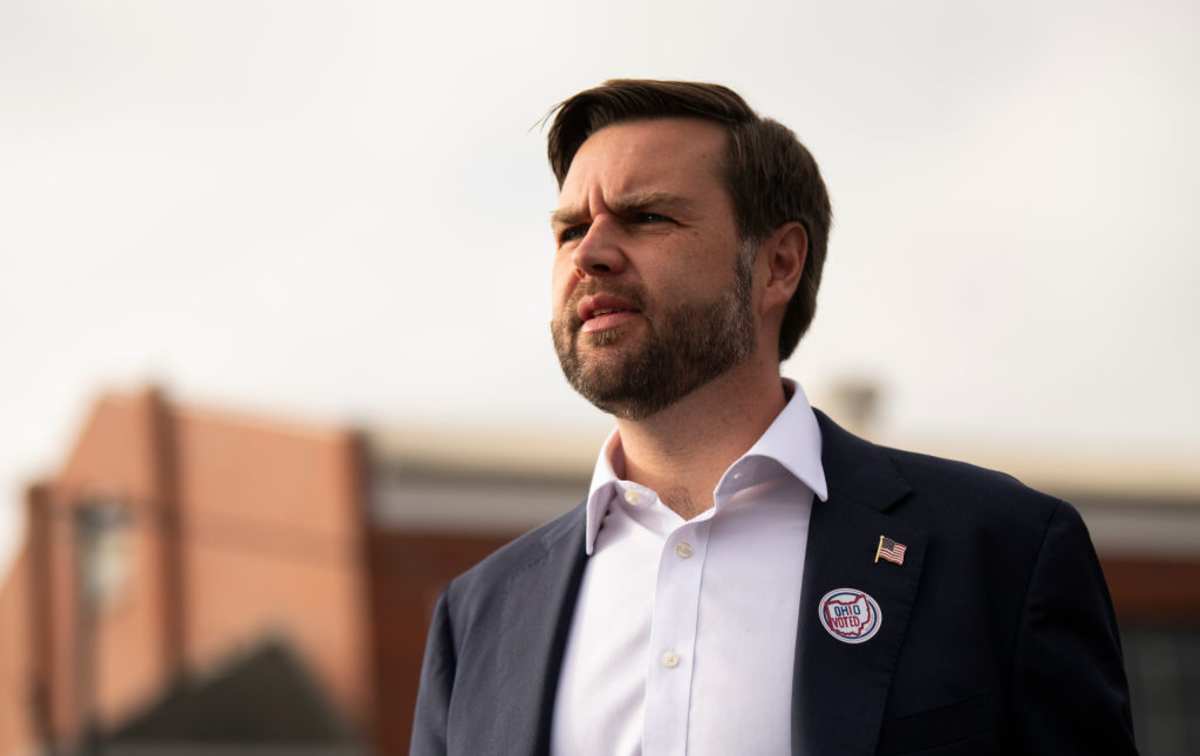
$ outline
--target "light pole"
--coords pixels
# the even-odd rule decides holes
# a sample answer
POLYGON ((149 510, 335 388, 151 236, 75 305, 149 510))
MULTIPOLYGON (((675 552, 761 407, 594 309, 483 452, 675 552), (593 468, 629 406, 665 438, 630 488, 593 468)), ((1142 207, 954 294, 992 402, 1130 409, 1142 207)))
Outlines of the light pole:
POLYGON ((76 673, 82 724, 81 753, 90 756, 102 756, 102 735, 97 704, 96 657, 97 653, 97 628, 102 610, 121 590, 128 576, 129 560, 126 530, 131 518, 127 508, 111 500, 103 499, 86 499, 74 509, 74 527, 76 546, 76 606, 77 610, 76 673))

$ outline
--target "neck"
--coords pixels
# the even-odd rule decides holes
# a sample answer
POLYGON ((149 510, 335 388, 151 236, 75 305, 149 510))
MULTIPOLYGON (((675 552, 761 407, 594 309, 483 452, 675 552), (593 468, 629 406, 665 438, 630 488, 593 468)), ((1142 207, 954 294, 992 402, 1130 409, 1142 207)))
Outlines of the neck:
POLYGON ((761 363, 755 356, 692 392, 674 404, 650 417, 639 420, 618 419, 617 423, 625 461, 624 477, 656 491, 665 504, 686 520, 713 507, 712 492, 724 471, 762 435, 787 403, 776 363, 761 363))

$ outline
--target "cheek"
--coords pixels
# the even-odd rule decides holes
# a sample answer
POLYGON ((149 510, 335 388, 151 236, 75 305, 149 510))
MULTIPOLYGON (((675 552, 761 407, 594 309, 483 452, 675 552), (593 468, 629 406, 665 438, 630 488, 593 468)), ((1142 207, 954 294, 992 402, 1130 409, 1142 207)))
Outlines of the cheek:
POLYGON ((573 266, 563 263, 564 258, 560 256, 556 259, 552 269, 551 278, 551 303, 553 312, 557 313, 570 295, 573 281, 573 266))

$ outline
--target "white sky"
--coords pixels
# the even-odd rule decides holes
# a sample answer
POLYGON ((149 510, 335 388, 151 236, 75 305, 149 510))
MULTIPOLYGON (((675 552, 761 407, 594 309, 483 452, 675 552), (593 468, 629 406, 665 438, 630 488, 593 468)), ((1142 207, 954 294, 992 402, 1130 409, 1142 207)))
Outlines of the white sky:
POLYGON ((549 213, 556 199, 536 121, 556 100, 615 75, 705 79, 730 84, 759 110, 792 126, 821 162, 837 216, 816 325, 787 372, 816 387, 845 375, 869 374, 882 382, 887 426, 912 433, 1200 455, 1199 229, 1200 11, 1194 2, 833 3, 535 2, 456 4, 237 2, 176 3, 11 1, 0 5, 0 350, 0 567, 21 531, 16 512, 24 482, 58 465, 97 391, 159 380, 178 398, 311 418, 389 424, 440 422, 457 426, 521 424, 600 435, 608 421, 566 388, 549 344, 549 213))

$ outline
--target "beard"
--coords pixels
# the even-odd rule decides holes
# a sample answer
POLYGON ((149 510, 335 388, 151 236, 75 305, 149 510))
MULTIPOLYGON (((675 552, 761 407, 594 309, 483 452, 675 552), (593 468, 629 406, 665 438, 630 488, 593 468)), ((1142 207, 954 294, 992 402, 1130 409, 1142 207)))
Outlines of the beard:
POLYGON ((581 284, 551 325, 555 348, 565 377, 575 390, 601 410, 623 419, 640 420, 655 414, 749 358, 754 349, 755 332, 751 299, 753 249, 742 249, 736 257, 733 284, 713 301, 681 303, 658 312, 647 310, 648 296, 641 288, 589 279, 596 284, 587 288, 581 284), (638 343, 632 343, 631 322, 593 333, 582 333, 576 306, 580 298, 602 291, 623 298, 637 306, 649 333, 638 343), (580 339, 587 339, 591 346, 581 355, 580 339))

